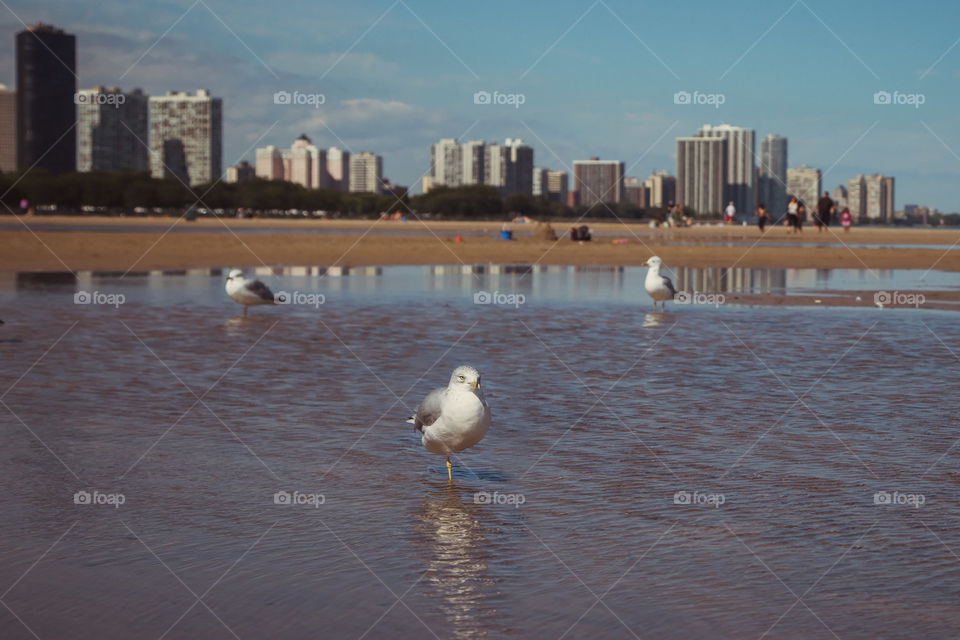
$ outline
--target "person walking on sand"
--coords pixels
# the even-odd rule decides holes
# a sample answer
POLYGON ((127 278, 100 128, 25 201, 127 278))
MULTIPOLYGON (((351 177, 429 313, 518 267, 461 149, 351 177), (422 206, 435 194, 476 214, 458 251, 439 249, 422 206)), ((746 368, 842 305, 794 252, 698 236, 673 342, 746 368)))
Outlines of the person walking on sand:
POLYGON ((802 226, 805 219, 806 211, 805 205, 801 202, 799 202, 798 205, 796 217, 796 226, 795 228, 796 232, 802 232, 802 226))
POLYGON ((768 213, 765 205, 761 203, 758 207, 757 214, 757 223, 760 231, 763 235, 768 219, 768 213))
POLYGON ((788 232, 794 232, 797 228, 797 218, 799 207, 798 199, 794 196, 791 196, 788 206, 786 219, 785 223, 788 228, 788 232))
POLYGON ((829 222, 832 211, 834 207, 834 203, 830 197, 828 192, 824 192, 823 196, 818 200, 814 222, 819 232, 823 230, 823 228, 829 227, 829 222))
POLYGON ((736 208, 733 201, 730 201, 724 212, 724 220, 725 224, 733 224, 736 216, 736 208))
POLYGON ((841 216, 841 221, 843 228, 845 232, 849 232, 852 221, 852 217, 848 208, 845 207, 842 211, 841 216))

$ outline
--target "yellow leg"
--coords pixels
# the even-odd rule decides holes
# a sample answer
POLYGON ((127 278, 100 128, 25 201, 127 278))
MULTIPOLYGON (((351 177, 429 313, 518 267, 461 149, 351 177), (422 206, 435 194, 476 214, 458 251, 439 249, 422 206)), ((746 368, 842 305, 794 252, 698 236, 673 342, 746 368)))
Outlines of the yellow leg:
POLYGON ((452 465, 448 457, 446 460, 446 465, 448 473, 448 479, 451 483, 452 481, 452 465))

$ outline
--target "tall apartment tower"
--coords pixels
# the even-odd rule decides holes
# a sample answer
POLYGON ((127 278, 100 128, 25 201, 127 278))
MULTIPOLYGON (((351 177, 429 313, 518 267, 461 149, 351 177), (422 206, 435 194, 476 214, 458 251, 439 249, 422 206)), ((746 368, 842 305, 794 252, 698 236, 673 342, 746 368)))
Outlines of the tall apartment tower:
POLYGON ((712 126, 706 124, 698 133, 698 137, 727 139, 727 171, 725 179, 727 187, 725 199, 734 202, 738 211, 752 214, 756 206, 755 173, 755 130, 727 125, 712 126))
POLYGON ((16 34, 17 166, 22 169, 33 167, 45 169, 54 174, 73 172, 76 168, 76 105, 74 101, 76 90, 76 37, 50 25, 39 23, 16 34))
POLYGON ((773 219, 777 219, 785 213, 787 208, 787 171, 788 153, 787 138, 769 133, 761 142, 760 151, 760 164, 758 168, 758 189, 757 204, 765 204, 773 219))
POLYGON ((8 172, 17 170, 16 143, 17 145, 16 92, 8 89, 5 85, 0 84, 0 172, 8 172))
POLYGON ((348 191, 350 182, 350 152, 336 147, 332 147, 327 150, 327 172, 329 176, 330 188, 341 191, 348 191))
POLYGON ((447 183, 451 186, 460 185, 482 185, 484 180, 485 144, 483 141, 471 141, 459 145, 459 151, 452 154, 454 158, 459 154, 462 165, 458 176, 454 176, 455 182, 447 183))
POLYGON ((517 193, 529 195, 533 194, 533 186, 534 154, 533 149, 527 145, 520 139, 506 138, 505 147, 509 149, 509 164, 508 177, 505 192, 506 194, 517 193))
POLYGON ((77 91, 77 139, 78 153, 77 170, 81 172, 100 171, 132 170, 146 172, 150 167, 149 162, 148 97, 138 88, 126 94, 116 87, 98 87, 77 91))
POLYGON ((285 180, 282 156, 281 151, 276 147, 271 145, 266 147, 257 149, 255 159, 255 169, 256 177, 267 180, 285 180))
POLYGON ((859 221, 892 222, 894 211, 894 178, 878 174, 868 176, 859 175, 855 178, 848 181, 848 204, 852 216, 859 221))
POLYGON ((677 185, 676 177, 670 175, 665 171, 656 171, 647 178, 644 183, 649 190, 648 207, 660 208, 676 201, 677 185))
POLYGON ((368 152, 361 152, 352 156, 350 162, 350 175, 349 192, 361 192, 378 194, 382 192, 383 180, 382 157, 368 152))
POLYGON ((577 161, 573 163, 575 203, 580 206, 591 206, 601 203, 618 203, 623 200, 624 190, 624 163, 619 161, 606 161, 595 157, 585 161, 577 161))
MULTIPOLYGON (((455 138, 445 138, 431 146, 431 162, 430 167, 431 185, 432 189, 439 186, 461 186, 464 164, 462 156, 462 147, 455 138)), ((482 160, 476 164, 482 168, 485 166, 482 160)), ((479 183, 483 183, 482 172, 479 183)), ((479 147, 482 153, 483 147, 482 143, 479 147)), ((471 167, 472 172, 476 165, 471 167)))
POLYGON ((813 212, 822 193, 821 188, 821 173, 819 169, 809 167, 805 165, 787 170, 787 190, 790 195, 796 196, 805 207, 808 216, 812 216, 813 212))
POLYGON ((568 174, 564 171, 548 171, 546 175, 546 183, 545 196, 548 201, 553 202, 558 202, 564 204, 568 203, 568 174))
POLYGON ((190 185, 208 184, 222 176, 222 100, 211 96, 208 90, 200 89, 194 94, 183 92, 171 92, 165 96, 153 96, 149 98, 150 125, 151 173, 154 178, 162 178, 173 175, 190 185))
POLYGON ((698 214, 719 214, 724 208, 728 201, 726 185, 726 178, 728 171, 728 139, 724 137, 685 137, 677 139, 677 184, 676 203, 681 206, 690 208, 698 214))

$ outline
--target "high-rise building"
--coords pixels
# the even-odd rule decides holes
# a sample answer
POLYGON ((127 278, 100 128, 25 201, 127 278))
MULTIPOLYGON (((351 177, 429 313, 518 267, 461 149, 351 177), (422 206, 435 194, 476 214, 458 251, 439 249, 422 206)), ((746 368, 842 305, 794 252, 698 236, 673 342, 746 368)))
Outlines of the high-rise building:
POLYGON ((380 193, 383 185, 382 156, 367 152, 361 152, 351 156, 350 163, 350 173, 349 192, 355 192, 380 193))
POLYGON ((698 137, 677 138, 677 183, 676 204, 690 208, 696 213, 702 215, 718 215, 728 203, 726 185, 728 155, 728 139, 724 137, 698 137))
POLYGON ((256 176, 255 168, 248 161, 244 160, 237 164, 226 169, 225 183, 235 183, 242 182, 254 179, 256 176))
POLYGON ((760 163, 758 168, 758 189, 757 204, 764 204, 773 219, 778 219, 787 211, 787 177, 788 147, 787 138, 772 134, 768 134, 761 142, 760 149, 760 163))
POLYGON ((327 163, 327 171, 329 178, 329 188, 342 191, 349 191, 350 179, 350 152, 336 147, 331 147, 326 151, 327 163))
POLYGON ((537 167, 533 168, 532 183, 532 196, 544 198, 546 197, 546 186, 548 169, 537 167))
POLYGON ((74 101, 76 93, 76 37, 50 25, 39 23, 16 34, 17 166, 22 169, 33 167, 44 169, 54 174, 73 172, 76 168, 76 105, 74 101))
POLYGON ((16 92, 8 89, 5 85, 0 84, 0 172, 7 172, 16 170, 17 164, 16 146, 17 142, 16 103, 16 92))
POLYGON ((575 161, 573 165, 574 181, 574 201, 577 205, 589 207, 602 203, 619 203, 623 200, 624 172, 624 163, 620 161, 604 160, 594 157, 589 160, 583 161, 575 161))
POLYGON ((646 179, 645 184, 649 191, 648 206, 658 208, 665 206, 676 201, 677 182, 676 177, 670 175, 665 171, 656 171, 646 179))
POLYGON ((510 154, 511 150, 507 147, 496 144, 487 144, 484 148, 484 180, 483 184, 501 189, 502 194, 506 192, 509 183, 511 171, 510 164, 510 154))
POLYGON ((282 152, 274 145, 256 149, 255 165, 256 177, 267 180, 285 180, 282 152))
POLYGON ((77 111, 77 137, 78 157, 77 170, 81 172, 126 170, 149 171, 148 97, 139 89, 124 94, 119 88, 99 86, 91 89, 79 90, 76 95, 77 111))
POLYGON ((727 151, 726 193, 725 200, 733 201, 738 211, 752 214, 756 206, 755 173, 755 130, 727 125, 712 126, 705 125, 696 135, 706 138, 720 138, 728 140, 727 151))
POLYGON ((650 207, 650 189, 645 182, 635 177, 629 177, 624 180, 624 201, 629 202, 643 209, 650 207))
POLYGON ((848 204, 852 216, 859 221, 863 222, 870 221, 891 223, 894 217, 894 178, 877 174, 868 176, 860 175, 848 181, 848 204))
POLYGON ((843 208, 848 207, 848 193, 847 188, 842 185, 838 185, 831 193, 831 198, 835 203, 837 213, 841 212, 843 208))
POLYGON ((812 216, 813 212, 822 193, 821 188, 821 173, 819 169, 809 167, 804 165, 787 170, 787 190, 789 194, 796 197, 805 207, 808 216, 812 216))
POLYGON ((534 153, 532 148, 527 145, 519 138, 514 139, 506 138, 505 145, 509 150, 509 159, 508 176, 505 194, 517 193, 529 195, 533 194, 533 185, 534 153))
POLYGON ((184 92, 171 92, 165 96, 151 96, 149 100, 150 122, 151 173, 154 178, 176 176, 189 185, 208 184, 220 178, 222 174, 222 100, 211 96, 207 89, 198 89, 195 94, 184 92))
POLYGON ((484 180, 485 143, 482 141, 471 141, 459 145, 459 154, 462 164, 458 179, 454 177, 456 185, 482 185, 484 180))
POLYGON ((284 179, 293 182, 310 189, 326 189, 330 187, 331 180, 327 171, 327 158, 326 151, 315 146, 306 134, 302 134, 294 141, 289 153, 289 174, 285 175, 284 179))
POLYGON ((551 202, 557 202, 565 204, 568 202, 568 174, 564 171, 548 171, 546 175, 546 184, 545 195, 547 200, 551 202))
MULTIPOLYGON (((463 163, 461 145, 454 138, 446 138, 431 146, 431 188, 442 186, 456 187, 462 185, 463 163)), ((485 164, 482 160, 473 165, 484 170, 485 164)), ((481 152, 484 145, 480 145, 481 152)))

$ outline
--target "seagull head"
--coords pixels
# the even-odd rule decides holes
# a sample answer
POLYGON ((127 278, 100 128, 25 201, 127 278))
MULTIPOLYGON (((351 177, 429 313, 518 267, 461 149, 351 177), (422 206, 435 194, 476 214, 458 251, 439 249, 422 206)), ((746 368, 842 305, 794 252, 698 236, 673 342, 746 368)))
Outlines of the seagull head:
POLYGON ((228 274, 227 279, 228 281, 233 279, 242 277, 243 273, 240 269, 232 269, 228 274))
POLYGON ((481 373, 471 366, 459 366, 453 372, 450 379, 449 387, 454 389, 471 391, 475 393, 481 391, 481 373))
POLYGON ((662 260, 657 256, 653 256, 647 260, 646 263, 647 266, 652 267, 658 270, 662 264, 662 260))

